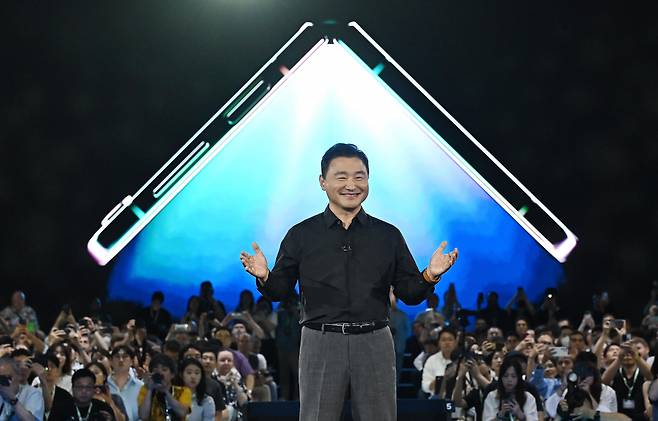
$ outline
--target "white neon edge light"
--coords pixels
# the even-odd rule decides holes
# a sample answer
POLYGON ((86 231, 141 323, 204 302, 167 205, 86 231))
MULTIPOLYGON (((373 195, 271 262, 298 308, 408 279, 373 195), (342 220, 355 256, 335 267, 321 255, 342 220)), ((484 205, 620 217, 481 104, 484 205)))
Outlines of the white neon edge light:
MULTIPOLYGON (((247 89, 261 72, 268 66, 306 29, 314 25, 307 21, 202 127, 133 195, 128 195, 103 218, 100 229, 92 236, 87 245, 88 251, 100 265, 105 265, 144 228, 196 175, 211 160, 228 144, 244 125, 248 123, 262 106, 269 102, 273 94, 287 83, 289 74, 293 74, 319 48, 328 41, 320 39, 284 76, 245 117, 229 131, 222 141, 217 144, 200 160, 195 164, 191 171, 184 175, 179 182, 148 210, 143 218, 139 219, 116 243, 111 245, 109 249, 102 246, 98 241, 99 235, 120 213, 124 209, 132 204, 134 198, 144 191, 152 181, 162 173, 182 152, 192 142, 237 98, 247 89)), ((455 162, 473 178, 493 198, 553 256, 560 262, 564 262, 577 243, 577 237, 492 155, 423 88, 355 22, 348 23, 362 35, 441 112, 496 165, 541 209, 563 230, 567 238, 558 244, 552 244, 528 221, 517 213, 515 208, 495 190, 457 154, 449 152, 449 156, 458 157, 455 162)), ((437 137, 415 118, 417 124, 433 138, 437 137)), ((443 149, 451 148, 441 142, 434 142, 443 149)))
POLYGON ((190 171, 181 178, 179 182, 148 210, 143 218, 139 219, 119 240, 108 248, 101 245, 98 241, 98 237, 108 224, 112 222, 120 213, 124 209, 132 204, 134 198, 144 191, 153 180, 164 171, 175 158, 216 118, 252 83, 261 72, 275 60, 282 51, 286 48, 306 29, 314 25, 307 21, 283 46, 243 85, 241 89, 222 106, 172 157, 133 195, 126 196, 121 203, 121 207, 117 206, 103 219, 101 227, 88 241, 87 248, 91 256, 101 265, 106 265, 122 249, 173 199, 221 149, 228 144, 246 123, 250 121, 259 109, 268 102, 272 95, 282 87, 286 85, 288 80, 295 70, 305 63, 308 58, 319 48, 328 41, 324 39, 319 40, 282 78, 247 115, 228 132, 221 141, 214 145, 206 155, 196 163, 190 171))
POLYGON ((365 38, 404 76, 472 142, 506 175, 543 211, 561 228, 566 237, 561 243, 554 244, 549 241, 528 221, 520 216, 512 205, 492 188, 478 173, 473 171, 469 164, 465 167, 458 162, 462 168, 477 179, 479 184, 498 202, 507 209, 508 213, 521 225, 554 257, 561 262, 565 262, 568 255, 576 245, 578 240, 577 236, 572 232, 532 193, 505 167, 482 145, 436 100, 410 75, 357 23, 353 21, 347 25, 354 28, 365 38))

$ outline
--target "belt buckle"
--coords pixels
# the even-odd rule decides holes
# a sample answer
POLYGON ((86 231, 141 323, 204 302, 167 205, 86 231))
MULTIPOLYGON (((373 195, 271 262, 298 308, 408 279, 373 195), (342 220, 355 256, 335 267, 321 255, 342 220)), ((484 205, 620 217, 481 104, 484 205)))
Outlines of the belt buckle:
POLYGON ((349 335, 349 333, 345 331, 345 327, 347 326, 347 323, 343 323, 341 326, 341 330, 343 335, 349 335))

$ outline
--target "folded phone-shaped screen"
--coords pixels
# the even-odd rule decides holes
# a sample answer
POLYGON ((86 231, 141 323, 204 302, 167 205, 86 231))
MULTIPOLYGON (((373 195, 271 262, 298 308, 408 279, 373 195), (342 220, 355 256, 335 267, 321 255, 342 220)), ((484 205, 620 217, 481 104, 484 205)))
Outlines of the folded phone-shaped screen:
MULTIPOLYGON (((281 240, 292 225, 325 209, 327 198, 319 185, 320 159, 328 147, 338 142, 354 143, 367 154, 370 161, 370 194, 363 206, 367 213, 396 225, 402 231, 420 269, 425 267, 432 253, 443 239, 461 251, 459 261, 437 288, 440 298, 450 282, 454 281, 461 306, 474 307, 478 291, 498 291, 502 303, 523 286, 532 300, 549 287, 555 286, 563 274, 561 265, 548 253, 461 167, 442 138, 424 126, 413 112, 366 66, 339 44, 325 44, 302 65, 289 75, 284 83, 265 97, 224 144, 223 148, 169 204, 156 216, 118 256, 111 275, 110 296, 116 299, 148 298, 153 290, 163 290, 167 297, 165 306, 177 314, 184 313, 187 297, 198 293, 200 281, 212 280, 217 297, 230 309, 235 308, 241 289, 256 290, 253 278, 244 272, 239 260, 240 250, 250 250, 251 241, 257 241, 272 266, 281 240)), ((412 315, 423 308, 400 305, 412 315)))

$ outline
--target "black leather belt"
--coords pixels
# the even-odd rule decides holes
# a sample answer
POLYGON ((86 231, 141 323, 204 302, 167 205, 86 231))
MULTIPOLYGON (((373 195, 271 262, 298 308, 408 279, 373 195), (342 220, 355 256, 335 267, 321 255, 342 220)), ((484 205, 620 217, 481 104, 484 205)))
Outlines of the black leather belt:
POLYGON ((302 326, 315 330, 326 332, 330 332, 341 333, 345 335, 354 334, 359 334, 368 333, 388 326, 388 321, 376 321, 372 322, 341 323, 331 323, 309 322, 306 323, 302 326))

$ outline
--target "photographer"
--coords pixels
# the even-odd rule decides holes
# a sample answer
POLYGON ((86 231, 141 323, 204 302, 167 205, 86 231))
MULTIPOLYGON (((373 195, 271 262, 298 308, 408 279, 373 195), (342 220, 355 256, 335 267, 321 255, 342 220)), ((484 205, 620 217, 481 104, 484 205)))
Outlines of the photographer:
POLYGON ((20 383, 20 374, 19 369, 15 361, 9 357, 1 357, 0 362, 0 419, 27 421, 39 420, 43 419, 44 409, 44 402, 41 393, 36 389, 20 383))
POLYGON ((484 396, 484 389, 491 383, 491 378, 486 377, 492 375, 488 365, 482 360, 467 358, 460 364, 454 389, 453 388, 452 399, 458 408, 463 408, 467 418, 481 420, 482 416, 484 396))
POLYGON ((96 376, 94 400, 95 399, 102 401, 108 404, 112 409, 116 421, 126 421, 128 418, 125 406, 120 395, 111 393, 107 383, 108 373, 105 367, 101 363, 93 362, 88 364, 85 368, 89 369, 96 376))
POLYGON ((157 354, 151 360, 149 366, 149 373, 144 374, 144 385, 140 390, 138 399, 139 409, 139 414, 142 421, 158 421, 183 420, 189 414, 192 400, 192 393, 190 389, 186 387, 173 386, 172 381, 176 373, 176 364, 174 360, 167 356, 162 354, 157 354))
POLYGON ((526 391, 525 383, 522 378, 523 373, 520 363, 515 359, 505 359, 500 370, 501 375, 496 390, 487 395, 484 402, 483 415, 483 421, 509 420, 532 421, 537 421, 538 417, 537 406, 535 398, 530 393, 526 391))
POLYGON ((617 394, 617 400, 619 411, 623 413, 632 419, 637 420, 644 420, 645 405, 642 393, 642 386, 645 380, 651 380, 653 376, 650 368, 637 352, 631 343, 624 343, 621 347, 621 351, 618 355, 617 359, 607 368, 602 377, 603 383, 608 384, 614 389, 617 394))
POLYGON ((455 331, 447 327, 440 331, 438 340, 439 352, 431 356, 427 359, 423 368, 422 379, 422 390, 426 393, 434 394, 435 390, 436 378, 444 376, 446 367, 452 362, 451 355, 456 348, 457 344, 457 335, 455 331))
POLYGON ((574 366, 573 370, 567 374, 565 381, 566 387, 563 391, 558 391, 547 399, 545 405, 547 414, 553 418, 560 414, 565 417, 573 412, 576 408, 582 406, 583 399, 587 399, 590 407, 595 411, 602 413, 616 413, 618 410, 616 391, 601 382, 601 378, 597 367, 593 362, 583 361, 579 361, 574 366), (564 405, 563 401, 568 403, 568 407, 565 410, 564 405))

